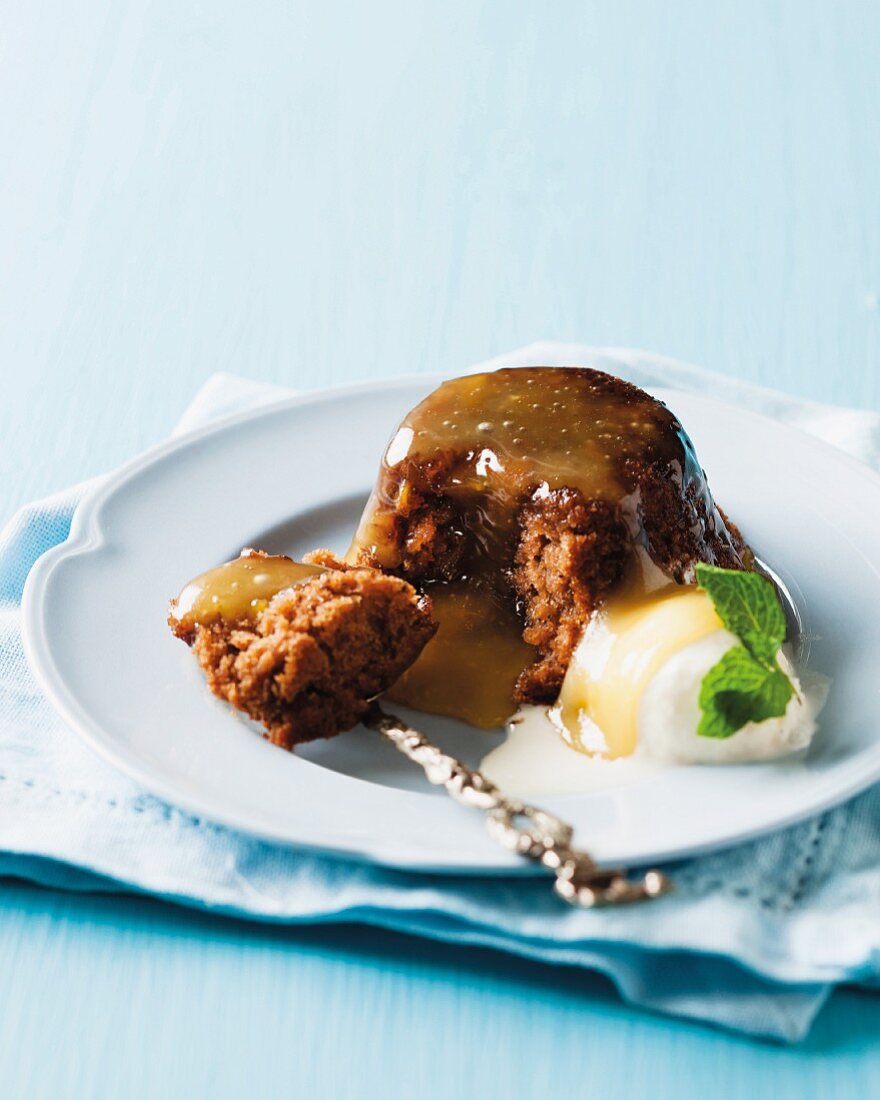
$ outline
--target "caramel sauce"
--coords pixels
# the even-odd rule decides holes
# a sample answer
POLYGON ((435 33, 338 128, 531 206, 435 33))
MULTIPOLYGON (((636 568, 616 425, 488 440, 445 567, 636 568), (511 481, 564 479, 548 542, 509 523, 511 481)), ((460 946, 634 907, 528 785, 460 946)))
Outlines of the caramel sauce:
POLYGON ((580 490, 587 499, 602 499, 618 505, 636 538, 639 530, 638 505, 625 471, 628 460, 670 462, 680 481, 692 481, 712 512, 711 499, 692 444, 675 416, 660 402, 601 373, 583 368, 508 368, 446 381, 407 415, 388 446, 376 491, 368 504, 348 558, 353 561, 364 550, 384 568, 395 568, 392 516, 405 508, 411 476, 420 476, 431 459, 450 455, 453 464, 444 472, 441 492, 457 505, 473 548, 466 573, 496 574, 506 554, 519 509, 525 498, 565 487, 580 490))
POLYGON ((286 556, 267 556, 256 554, 245 554, 240 557, 201 574, 185 585, 180 594, 171 604, 170 615, 181 632, 190 633, 197 626, 220 622, 244 624, 251 623, 277 593, 325 571, 320 567, 299 563, 286 556))
POLYGON ((672 655, 724 627, 707 593, 694 587, 671 584, 649 594, 640 586, 624 586, 590 622, 568 668, 557 704, 551 714, 572 749, 613 759, 631 755, 637 747, 639 710, 646 686, 672 655))
POLYGON ((429 589, 441 630, 395 687, 392 697, 418 709, 458 717, 483 727, 500 726, 513 710, 513 688, 517 675, 538 655, 521 641, 522 627, 508 578, 513 558, 518 513, 524 502, 563 488, 580 490, 586 499, 600 499, 613 504, 626 525, 635 548, 646 542, 639 513, 640 499, 627 464, 664 462, 681 485, 689 484, 704 499, 708 516, 716 514, 692 444, 675 416, 658 401, 599 372, 575 368, 508 368, 447 381, 407 414, 385 452, 379 477, 347 556, 350 563, 366 559, 392 571, 401 566, 395 528, 413 493, 438 493, 455 505, 465 546, 458 577, 452 584, 431 583, 429 589))
POLYGON ((536 659, 536 650, 521 640, 521 625, 513 608, 485 591, 463 582, 459 584, 429 586, 433 615, 439 625, 438 631, 412 667, 402 675, 387 695, 389 699, 432 713, 459 718, 479 728, 490 729, 502 726, 511 713, 514 685, 519 674, 536 659))

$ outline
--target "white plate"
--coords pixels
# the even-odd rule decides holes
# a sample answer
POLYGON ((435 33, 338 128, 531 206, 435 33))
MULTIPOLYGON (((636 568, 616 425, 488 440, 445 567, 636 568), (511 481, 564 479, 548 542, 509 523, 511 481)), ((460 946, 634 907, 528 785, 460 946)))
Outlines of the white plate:
MULTIPOLYGON (((236 555, 245 544, 296 555, 316 546, 345 547, 372 481, 382 448, 399 418, 440 380, 421 378, 351 388, 295 399, 226 420, 155 449, 105 481, 78 509, 69 541, 42 557, 30 575, 24 598, 24 638, 31 665, 50 700, 66 720, 96 751, 156 794, 205 817, 277 841, 352 854, 404 868, 498 872, 520 866, 485 835, 481 819, 428 786, 413 766, 363 728, 290 755, 268 744, 208 693, 190 653, 165 627, 166 602, 189 577, 236 555)), ((880 689, 880 477, 842 453, 796 430, 700 396, 658 391, 691 433, 716 497, 763 559, 778 569, 795 594, 813 643, 809 666, 834 678, 818 736, 805 759, 745 766, 670 768, 640 783, 590 795, 541 800, 576 825, 578 841, 603 861, 637 863, 680 857, 745 839, 796 821, 851 796, 880 777, 877 706, 880 689)), ((451 722, 419 716, 426 732, 473 763, 499 738, 451 722)))

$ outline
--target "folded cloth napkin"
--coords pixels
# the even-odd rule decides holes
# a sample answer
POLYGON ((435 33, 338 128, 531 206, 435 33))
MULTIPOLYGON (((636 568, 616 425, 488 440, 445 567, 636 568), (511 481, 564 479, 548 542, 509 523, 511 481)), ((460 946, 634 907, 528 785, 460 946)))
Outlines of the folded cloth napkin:
MULTIPOLYGON (((19 604, 27 572, 45 550, 66 538, 72 515, 85 485, 21 509, 0 535, 0 872, 58 887, 94 890, 128 888, 223 913, 284 923, 359 921, 455 943, 484 945, 537 960, 594 969, 610 977, 627 1000, 642 1006, 788 1042, 802 1037, 834 984, 845 982, 880 988, 880 787, 809 822, 732 850, 696 859, 673 868, 677 892, 661 902, 623 910, 585 911, 567 907, 553 896, 544 878, 478 878, 406 873, 268 844, 183 813, 150 795, 100 761, 62 723, 39 693, 28 671, 19 636, 19 604)), ((614 350, 615 370, 641 385, 696 389, 797 424, 880 467, 880 415, 806 403, 671 362, 658 370, 657 359, 614 350)), ((218 375, 198 395, 177 430, 190 429, 220 415, 277 399, 284 390, 218 375)), ((587 348, 538 343, 487 364, 574 364, 584 361, 587 348)))

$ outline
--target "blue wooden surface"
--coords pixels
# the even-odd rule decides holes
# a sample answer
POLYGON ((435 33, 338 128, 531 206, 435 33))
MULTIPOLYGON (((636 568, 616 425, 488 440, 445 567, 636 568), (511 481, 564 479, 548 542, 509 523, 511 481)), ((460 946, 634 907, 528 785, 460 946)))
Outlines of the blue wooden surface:
MULTIPOLYGON (((871 408, 880 405, 880 7, 875 3, 600 3, 381 2, 362 5, 151 0, 35 1, 6 7, 0 49, 0 511, 113 465, 163 437, 201 380, 220 368, 301 388, 415 371, 449 371, 542 336, 645 347, 808 396, 871 408)), ((0 888, 0 1093, 13 1096, 392 1096, 443 1097, 501 1088, 528 1097, 601 1084, 605 1095, 819 1096, 880 1093, 879 1001, 848 991, 834 997, 805 1046, 786 1051, 628 1010, 600 980, 350 927, 288 934, 202 917, 144 900, 77 897, 8 884, 0 888)))

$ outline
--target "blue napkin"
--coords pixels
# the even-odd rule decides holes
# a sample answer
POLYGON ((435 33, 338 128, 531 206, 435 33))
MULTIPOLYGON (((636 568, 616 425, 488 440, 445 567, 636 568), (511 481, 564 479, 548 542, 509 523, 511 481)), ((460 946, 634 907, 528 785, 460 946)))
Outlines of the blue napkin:
MULTIPOLYGON (((877 987, 880 980, 880 787, 821 817, 759 841, 671 868, 678 888, 673 896, 645 907, 589 912, 567 907, 553 896, 545 879, 479 878, 404 873, 264 843, 186 814, 148 794, 99 760, 58 719, 33 683, 20 645, 19 608, 25 576, 41 553, 66 538, 73 512, 86 487, 81 486, 22 509, 0 534, 0 872, 63 888, 88 890, 130 888, 195 907, 274 922, 301 923, 359 921, 454 943, 483 945, 541 961, 600 970, 632 1004, 784 1041, 801 1039, 834 984, 845 982, 877 987)), ((813 405, 671 363, 660 366, 633 353, 615 352, 615 369, 641 384, 701 389, 806 427, 880 466, 880 416, 813 405)), ((277 399, 283 390, 218 375, 200 393, 178 427, 183 431, 224 413, 277 399)), ((542 343, 503 357, 503 363, 576 363, 585 356, 582 348, 542 343)))

